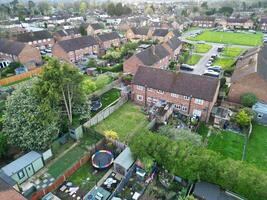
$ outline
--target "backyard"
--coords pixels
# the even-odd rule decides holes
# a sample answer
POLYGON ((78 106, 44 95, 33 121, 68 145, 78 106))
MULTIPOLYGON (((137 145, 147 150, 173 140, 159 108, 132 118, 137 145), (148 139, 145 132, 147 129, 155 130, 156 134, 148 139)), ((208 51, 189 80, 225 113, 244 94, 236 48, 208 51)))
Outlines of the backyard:
POLYGON ((148 120, 147 120, 145 115, 141 112, 141 107, 137 106, 130 102, 127 103, 123 105, 123 106, 113 113, 107 118, 98 124, 94 127, 96 131, 102 133, 107 130, 111 130, 117 132, 120 140, 124 142, 125 142, 129 141, 132 136, 140 132, 144 132, 147 131, 146 127, 148 124, 148 120))
POLYGON ((236 160, 241 160, 242 158, 244 142, 245 142, 245 138, 241 135, 228 131, 225 131, 221 132, 213 134, 209 137, 208 138, 208 148, 212 150, 221 154, 226 157, 229 157, 236 160))
POLYGON ((186 62, 186 64, 190 65, 194 65, 198 63, 202 56, 201 55, 193 54, 193 56, 192 54, 186 62))
POLYGON ((190 37, 187 39, 194 41, 202 41, 218 43, 229 44, 241 45, 250 46, 258 46, 262 44, 262 37, 263 37, 262 33, 250 34, 252 33, 247 33, 227 32, 219 32, 207 30, 201 34, 195 37, 190 37))
POLYGON ((259 168, 263 170, 267 170, 267 127, 265 126, 260 125, 256 124, 253 124, 253 130, 250 138, 248 144, 247 148, 246 161, 249 163, 254 164, 259 168))
POLYGON ((195 44, 194 47, 194 51, 197 53, 207 53, 212 47, 212 45, 206 44, 195 44))

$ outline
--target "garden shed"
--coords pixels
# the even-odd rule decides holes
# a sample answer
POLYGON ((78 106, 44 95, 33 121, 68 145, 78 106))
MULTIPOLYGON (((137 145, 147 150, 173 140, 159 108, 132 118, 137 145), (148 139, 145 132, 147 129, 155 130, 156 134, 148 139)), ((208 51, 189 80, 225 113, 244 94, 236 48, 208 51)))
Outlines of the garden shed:
POLYGON ((252 109, 256 114, 255 120, 259 123, 267 125, 267 104, 261 103, 262 102, 258 102, 254 105, 253 105, 252 109))
POLYGON ((23 183, 25 181, 31 177, 38 171, 45 166, 43 160, 42 155, 37 152, 33 151, 30 152, 24 155, 7 165, 2 168, 1 171, 5 173, 8 177, 10 177, 19 184, 23 183))
POLYGON ((132 153, 129 147, 126 147, 122 152, 114 161, 114 171, 124 176, 126 176, 126 175, 130 168, 134 163, 134 161, 132 153))

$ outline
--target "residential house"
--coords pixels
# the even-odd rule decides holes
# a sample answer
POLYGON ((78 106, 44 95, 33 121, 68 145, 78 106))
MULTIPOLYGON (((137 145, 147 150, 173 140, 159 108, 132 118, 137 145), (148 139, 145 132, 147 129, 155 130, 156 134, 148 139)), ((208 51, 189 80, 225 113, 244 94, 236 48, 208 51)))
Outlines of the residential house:
POLYGON ((168 30, 169 29, 158 28, 154 30, 152 34, 152 39, 156 41, 156 40, 160 42, 164 42, 173 37, 174 36, 173 32, 168 30))
POLYGON ((252 20, 248 18, 226 18, 228 19, 223 19, 217 22, 221 25, 221 26, 225 28, 236 29, 252 29, 254 28, 254 24, 252 20))
POLYGON ((260 102, 258 102, 254 105, 253 105, 252 109, 256 114, 255 118, 254 118, 257 122, 262 124, 267 125, 267 104, 260 102))
POLYGON ((259 26, 260 30, 265 31, 267 31, 267 17, 263 17, 265 18, 261 18, 259 22, 259 26))
POLYGON ((44 167, 44 163, 43 160, 42 155, 34 151, 30 151, 30 152, 20 157, 14 161, 5 166, 1 168, 1 173, 3 173, 7 176, 11 178, 13 180, 18 184, 20 184, 24 182, 30 178, 35 174, 41 169, 44 167))
POLYGON ((124 61, 123 68, 124 73, 128 73, 134 75, 136 72, 139 66, 146 66, 158 68, 167 69, 171 55, 168 51, 163 45, 159 44, 158 45, 154 45, 142 51, 135 54, 128 59, 124 61))
POLYGON ((11 186, 3 180, 0 177, 0 199, 3 200, 26 200, 26 198, 17 191, 11 186))
POLYGON ((70 39, 74 38, 81 37, 81 34, 78 28, 71 28, 69 29, 65 29, 57 31, 54 35, 55 41, 67 40, 70 39))
POLYGON ((140 27, 136 28, 132 27, 133 28, 129 28, 126 33, 126 37, 128 40, 132 40, 136 41, 141 40, 148 40, 152 35, 152 31, 147 27, 140 27))
POLYGON ((3 59, 11 61, 17 61, 28 67, 29 70, 37 64, 38 65, 42 63, 42 59, 39 50, 35 48, 30 45, 20 42, 9 40, 2 38, 0 38, 0 59, 3 59))
POLYGON ((183 44, 183 42, 177 38, 175 37, 174 37, 170 39, 169 40, 162 44, 168 51, 171 55, 172 58, 176 59, 176 58, 179 54, 182 48, 183 44))
POLYGON ((106 50, 109 48, 113 47, 111 46, 119 47, 121 44, 121 38, 117 32, 107 32, 109 33, 104 33, 96 36, 97 39, 99 43, 100 48, 106 50))
POLYGON ((86 29, 87 31, 87 35, 97 35, 103 33, 103 25, 99 23, 91 23, 93 24, 89 24, 86 29))
POLYGON ((93 55, 91 54, 98 55, 99 53, 99 46, 97 41, 94 37, 90 36, 84 36, 80 37, 67 40, 63 40, 58 42, 53 46, 52 51, 53 56, 57 57, 60 59, 70 62, 76 62, 80 60, 86 55, 93 55))
POLYGON ((204 76, 186 73, 178 72, 173 72, 161 69, 140 66, 137 71, 133 79, 132 86, 132 100, 137 104, 145 106, 154 104, 158 102, 158 101, 162 102, 171 103, 175 105, 175 109, 182 114, 188 116, 197 116, 203 121, 208 121, 211 111, 217 100, 219 89, 219 80, 215 78, 204 76))
POLYGON ((267 103, 267 62, 266 58, 267 54, 267 47, 266 45, 260 49, 258 48, 253 48, 247 51, 237 62, 235 70, 231 79, 231 83, 230 90, 228 96, 228 100, 232 102, 239 103, 241 102, 241 96, 246 93, 252 93, 256 95, 259 101, 267 103))
POLYGON ((193 191, 193 195, 196 199, 201 200, 244 200, 244 199, 237 195, 229 191, 223 190, 220 186, 206 182, 202 182, 202 181, 196 183, 193 191))
POLYGON ((215 22, 215 17, 209 17, 200 16, 193 18, 193 24, 194 26, 203 27, 214 27, 216 23, 215 22))
POLYGON ((54 39, 52 35, 47 31, 45 30, 41 30, 43 31, 28 32, 16 35, 15 38, 16 41, 22 42, 26 44, 32 45, 34 47, 41 47, 43 46, 48 47, 52 47, 54 43, 54 39))

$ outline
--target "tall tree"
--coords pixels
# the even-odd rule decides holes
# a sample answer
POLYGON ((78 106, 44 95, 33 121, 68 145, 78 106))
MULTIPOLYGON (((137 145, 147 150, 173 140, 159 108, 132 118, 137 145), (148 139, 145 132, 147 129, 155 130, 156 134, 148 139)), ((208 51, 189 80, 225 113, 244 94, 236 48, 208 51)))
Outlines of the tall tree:
POLYGON ((34 95, 31 84, 24 84, 17 89, 16 89, 8 99, 6 103, 6 107, 4 125, 4 132, 8 138, 8 142, 24 150, 36 150, 38 151, 45 150, 50 147, 53 139, 57 137, 58 129, 58 116, 56 112, 50 109, 43 110, 40 106, 40 99, 34 95))
POLYGON ((87 10, 87 3, 85 1, 81 1, 80 4, 79 10, 81 14, 85 14, 87 10))
POLYGON ((35 87, 35 91, 40 98, 43 99, 42 102, 45 108, 50 107, 61 110, 62 114, 64 114, 68 117, 69 125, 72 125, 74 110, 76 110, 75 108, 86 104, 84 104, 86 100, 84 92, 82 86, 83 80, 83 76, 79 73, 78 69, 66 63, 62 63, 55 59, 51 59, 45 69, 35 87))
POLYGON ((34 1, 30 0, 28 2, 28 8, 31 15, 34 15, 35 9, 35 5, 34 1))

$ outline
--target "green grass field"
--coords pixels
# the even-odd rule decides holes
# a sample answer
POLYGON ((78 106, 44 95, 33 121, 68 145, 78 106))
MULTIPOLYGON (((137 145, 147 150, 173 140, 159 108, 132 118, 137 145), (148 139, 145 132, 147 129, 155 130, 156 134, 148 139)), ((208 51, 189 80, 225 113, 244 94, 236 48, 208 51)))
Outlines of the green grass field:
POLYGON ((202 41, 218 43, 229 44, 241 45, 250 46, 257 46, 262 45, 262 40, 263 36, 262 33, 253 34, 249 33, 244 33, 224 32, 218 32, 207 30, 201 34, 195 37, 196 38, 190 37, 187 39, 194 41, 202 41))
POLYGON ((245 139, 243 136, 227 131, 225 131, 218 134, 212 134, 208 139, 208 148, 221 154, 226 157, 229 157, 236 160, 241 160, 242 158, 243 147, 245 139))
POLYGON ((129 141, 134 134, 141 132, 147 131, 146 127, 149 123, 145 116, 141 111, 139 106, 135 105, 129 102, 123 105, 123 106, 113 113, 107 118, 98 124, 94 127, 96 131, 102 133, 107 130, 111 130, 117 132, 119 137, 119 140, 124 141, 129 141))
POLYGON ((190 56, 190 57, 186 62, 186 64, 190 65, 194 65, 198 63, 202 56, 200 55, 194 54, 190 56))
POLYGON ((197 53, 207 53, 212 47, 212 45, 206 44, 196 44, 194 45, 195 49, 194 51, 197 53))
POLYGON ((256 124, 253 124, 253 131, 248 143, 247 150, 246 160, 247 162, 255 165, 259 168, 265 170, 267 170, 267 127, 265 126, 260 125, 256 124))
POLYGON ((229 70, 233 68, 233 65, 235 61, 233 58, 217 58, 213 64, 211 65, 215 66, 219 66, 217 65, 221 66, 224 70, 229 70))
POLYGON ((237 57, 241 55, 241 52, 242 54, 245 50, 245 49, 237 47, 228 47, 224 48, 224 49, 221 55, 221 56, 230 57, 237 57))

